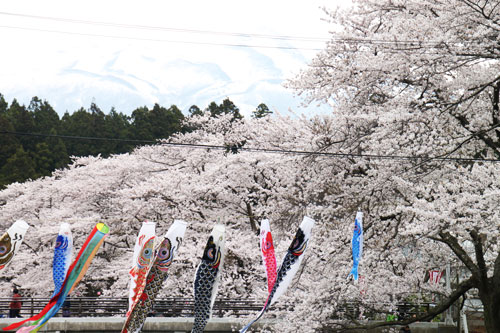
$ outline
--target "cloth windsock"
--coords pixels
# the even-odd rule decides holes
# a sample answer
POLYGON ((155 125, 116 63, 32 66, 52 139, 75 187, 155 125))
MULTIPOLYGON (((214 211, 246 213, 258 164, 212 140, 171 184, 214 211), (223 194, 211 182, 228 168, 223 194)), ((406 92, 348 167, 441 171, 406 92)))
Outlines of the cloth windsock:
MULTIPOLYGON (((67 274, 67 272, 71 263, 71 259, 73 250, 73 240, 70 227, 68 223, 61 223, 59 231, 55 244, 53 262, 53 271, 54 291, 51 297, 55 296, 59 293, 67 274)), ((22 333, 29 332, 34 329, 42 318, 33 323, 29 326, 20 328, 16 333, 22 333)))
POLYGON ((268 287, 268 294, 270 294, 272 290, 276 280, 277 274, 277 266, 272 236, 270 228, 269 220, 265 219, 261 221, 260 234, 260 245, 263 263, 265 267, 266 271, 268 287))
POLYGON ((141 332, 143 326, 146 320, 148 313, 150 313, 153 307, 155 299, 158 293, 167 277, 168 270, 182 242, 186 229, 187 223, 180 220, 175 220, 173 224, 160 242, 155 246, 153 262, 151 269, 147 272, 146 284, 142 293, 137 299, 133 306, 129 316, 125 322, 121 332, 124 333, 136 333, 141 332))
POLYGON ((155 223, 146 221, 142 225, 135 243, 131 269, 129 272, 131 278, 129 294, 129 305, 126 317, 128 317, 132 308, 138 297, 143 291, 146 281, 146 275, 151 266, 154 248, 155 236, 155 223))
POLYGON ((353 266, 348 276, 348 279, 352 275, 356 283, 358 280, 358 268, 360 260, 362 256, 363 246, 363 225, 362 221, 363 217, 363 212, 357 212, 354 224, 353 236, 351 241, 352 249, 353 266))
POLYGON ((103 223, 98 223, 94 228, 83 245, 77 256, 72 264, 69 268, 67 274, 60 291, 57 295, 51 298, 49 302, 40 313, 32 317, 19 322, 15 323, 3 328, 3 330, 11 330, 16 329, 23 324, 29 321, 36 321, 40 320, 38 325, 29 330, 32 332, 36 332, 45 325, 46 322, 55 315, 62 306, 67 296, 71 293, 81 280, 85 274, 92 260, 109 232, 109 227, 103 223))
POLYGON ((201 262, 196 271, 194 286, 195 307, 194 312, 195 316, 194 323, 191 333, 203 333, 206 325, 211 315, 212 308, 215 300, 219 282, 225 254, 224 248, 225 244, 225 227, 217 223, 213 229, 204 250, 201 262))
POLYGON ((72 234, 69 223, 61 223, 59 233, 57 237, 54 251, 53 264, 53 279, 55 288, 52 297, 56 296, 60 291, 62 285, 66 277, 67 272, 70 266, 73 249, 73 239, 72 234))
POLYGON ((240 333, 246 332, 253 324, 259 320, 270 305, 274 304, 283 293, 287 290, 298 270, 303 259, 303 255, 307 247, 311 234, 312 227, 314 226, 314 220, 306 216, 299 227, 293 240, 284 258, 278 271, 276 281, 261 311, 256 318, 240 330, 240 333))
POLYGON ((7 266, 11 263, 12 259, 17 252, 23 241, 27 230, 28 230, 29 226, 26 222, 22 220, 18 220, 4 233, 0 239, 0 274, 4 271, 7 266))

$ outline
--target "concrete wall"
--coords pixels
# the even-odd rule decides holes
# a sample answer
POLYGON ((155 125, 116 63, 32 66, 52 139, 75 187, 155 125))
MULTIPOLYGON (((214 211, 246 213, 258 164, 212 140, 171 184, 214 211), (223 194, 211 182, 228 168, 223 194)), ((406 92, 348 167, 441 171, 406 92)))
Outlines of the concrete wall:
MULTIPOLYGON (((54 317, 38 332, 65 333, 81 332, 94 333, 102 332, 109 333, 120 332, 124 321, 124 317, 100 317, 78 318, 70 318, 54 317)), ((193 324, 193 318, 176 318, 152 317, 147 319, 143 331, 149 333, 181 333, 190 332, 193 324)), ((219 333, 234 332, 248 322, 247 319, 219 318, 213 318, 208 323, 204 332, 215 333, 219 333)), ((456 327, 444 325, 443 323, 415 323, 410 326, 412 333, 456 333, 456 327)), ((263 319, 253 326, 257 332, 265 326, 274 326, 275 333, 289 333, 279 330, 279 324, 274 320, 269 320, 263 319)), ((12 323, 20 321, 19 319, 0 318, 0 328, 6 327, 12 323)), ((359 331, 366 333, 383 333, 386 329, 379 328, 368 331, 359 331)))
MULTIPOLYGON (((58 332, 63 333, 82 332, 93 333, 101 332, 112 333, 121 331, 125 318, 121 317, 100 317, 78 318, 70 318, 54 317, 38 332, 58 332)), ((150 333, 178 333, 191 332, 194 318, 178 318, 150 317, 146 322, 142 331, 150 333)), ((233 329, 241 328, 243 324, 246 324, 248 319, 235 319, 213 318, 208 323, 204 332, 219 333, 233 332, 233 329)), ((21 320, 17 318, 0 318, 0 329, 21 320)), ((263 319, 251 327, 261 328, 265 325, 272 324, 272 320, 263 319)))
MULTIPOLYGON (((421 322, 423 323, 416 323, 409 325, 412 333, 456 333, 456 326, 446 325, 443 323, 421 322)), ((364 333, 382 333, 389 328, 377 328, 377 329, 366 331, 361 331, 364 333)))

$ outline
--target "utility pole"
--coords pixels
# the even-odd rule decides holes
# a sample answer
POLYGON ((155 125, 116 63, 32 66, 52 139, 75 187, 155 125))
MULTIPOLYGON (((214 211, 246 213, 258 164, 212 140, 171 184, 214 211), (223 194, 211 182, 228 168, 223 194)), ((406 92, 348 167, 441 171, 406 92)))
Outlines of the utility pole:
MULTIPOLYGON (((451 278, 451 274, 450 263, 447 263, 446 266, 446 289, 449 294, 451 291, 451 281, 450 283, 451 278)), ((454 325, 452 314, 451 306, 446 310, 445 317, 445 324, 450 325, 454 325)))

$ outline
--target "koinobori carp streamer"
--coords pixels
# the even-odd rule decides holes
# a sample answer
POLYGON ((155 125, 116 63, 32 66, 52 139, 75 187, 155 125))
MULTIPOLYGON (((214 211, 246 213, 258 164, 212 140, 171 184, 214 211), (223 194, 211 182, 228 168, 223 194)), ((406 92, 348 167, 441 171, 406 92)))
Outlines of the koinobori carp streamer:
POLYGON ((73 250, 73 239, 69 223, 62 223, 57 237, 55 246, 54 250, 53 265, 53 271, 54 291, 52 297, 53 297, 59 293, 66 276, 71 263, 71 259, 73 250))
POLYGON ((314 220, 308 217, 304 217, 303 221, 299 227, 293 240, 286 254, 278 271, 276 281, 261 311, 256 318, 240 330, 240 333, 246 332, 251 326, 260 319, 269 306, 276 302, 281 295, 285 292, 291 283, 299 268, 310 238, 312 228, 314 225, 314 220))
POLYGON ((213 229, 204 250, 202 259, 196 271, 194 286, 195 308, 194 310, 195 314, 194 324, 191 333, 202 333, 211 315, 212 308, 214 303, 217 291, 224 259, 225 233, 224 225, 216 224, 213 229))
POLYGON ((363 212, 358 212, 355 219, 354 226, 352 241, 351 240, 352 250, 353 266, 350 272, 348 277, 352 275, 356 283, 358 280, 358 269, 360 260, 362 255, 363 247, 363 225, 362 221, 363 217, 363 212))
MULTIPOLYGON (((70 227, 68 223, 61 223, 58 235, 55 244, 53 262, 53 271, 54 291, 51 297, 56 296, 60 291, 68 272, 70 266, 73 249, 73 240, 70 227)), ((29 326, 23 327, 16 331, 18 333, 24 333, 29 332, 34 329, 43 318, 43 317, 34 322, 29 326)))
POLYGON ((122 329, 122 333, 136 333, 141 332, 143 326, 146 320, 148 314, 152 310, 155 299, 164 282, 167 277, 168 270, 182 242, 186 229, 187 223, 180 220, 175 220, 173 224, 169 229, 165 236, 155 245, 154 254, 151 267, 147 274, 145 287, 142 292, 135 301, 122 329))
POLYGON ((14 256, 17 252, 23 241, 27 230, 28 230, 29 226, 26 222, 22 220, 18 220, 4 233, 0 239, 0 273, 4 271, 6 267, 10 264, 14 256))
POLYGON ((268 287, 268 294, 270 294, 272 290, 276 280, 277 276, 277 264, 276 260, 274 247, 269 221, 265 219, 261 221, 260 234, 260 245, 262 258, 266 271, 268 287))
POLYGON ((130 312, 139 295, 142 294, 146 281, 146 275, 151 266, 154 248, 155 232, 155 222, 143 222, 134 247, 134 252, 132 260, 132 267, 129 273, 131 278, 129 296, 129 307, 127 313, 127 318, 130 314, 130 312))

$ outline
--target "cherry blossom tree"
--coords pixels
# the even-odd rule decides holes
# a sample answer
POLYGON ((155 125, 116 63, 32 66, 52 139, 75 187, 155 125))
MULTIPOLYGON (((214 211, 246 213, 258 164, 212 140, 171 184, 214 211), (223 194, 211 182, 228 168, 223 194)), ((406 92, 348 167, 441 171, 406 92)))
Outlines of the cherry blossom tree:
MULTIPOLYGON (((369 302, 388 303, 395 299, 402 300, 425 291, 424 277, 427 269, 440 268, 447 262, 456 267, 463 264, 468 271, 468 276, 450 291, 439 290, 445 295, 437 306, 418 318, 400 320, 398 324, 431 319, 448 308, 467 292, 476 292, 484 307, 485 325, 488 332, 500 331, 500 274, 498 200, 498 164, 492 161, 500 159, 499 102, 500 94, 499 29, 500 3, 496 1, 354 0, 351 8, 327 10, 334 31, 327 46, 298 77, 287 84, 310 103, 329 103, 333 107, 332 119, 340 124, 337 130, 345 132, 346 140, 340 145, 333 140, 327 151, 359 155, 350 157, 351 170, 344 174, 345 181, 332 202, 348 194, 361 209, 366 212, 365 252, 363 262, 366 286, 356 288, 342 281, 342 276, 332 273, 336 278, 330 287, 333 302, 324 297, 316 304, 330 304, 322 309, 324 323, 334 317, 338 304, 350 297, 369 309, 369 302), (389 154, 401 158, 382 159, 389 154), (473 244, 471 251, 464 245, 473 244)), ((338 327, 324 324, 324 331, 347 329, 346 322, 338 322, 338 327)), ((345 204, 338 212, 337 218, 346 219, 350 213, 345 204)), ((330 256, 346 258, 346 254, 335 247, 330 256)), ((316 163, 339 165, 317 159, 316 163)), ((327 192, 329 185, 317 191, 327 192)), ((334 226, 339 233, 341 223, 334 226)))
MULTIPOLYGON (((307 209, 309 196, 306 190, 312 179, 308 164, 313 159, 295 154, 283 154, 278 151, 294 149, 309 151, 317 149, 315 130, 324 125, 304 118, 269 117, 257 118, 246 121, 234 121, 230 114, 215 118, 205 115, 192 117, 194 132, 178 135, 156 145, 142 147, 129 154, 107 157, 77 157, 67 169, 58 170, 51 176, 21 184, 17 183, 0 192, 0 209, 1 225, 5 230, 14 220, 23 219, 31 225, 22 249, 16 256, 13 263, 0 279, 5 283, 12 283, 22 287, 25 295, 48 296, 52 288, 50 276, 53 245, 60 222, 71 223, 77 251, 95 223, 101 221, 109 225, 111 231, 77 291, 86 294, 97 289, 105 296, 126 296, 132 248, 142 221, 149 220, 157 222, 157 234, 165 232, 173 220, 180 218, 189 222, 188 232, 161 296, 191 296, 194 273, 206 238, 216 221, 224 223, 228 230, 227 251, 220 296, 233 297, 258 297, 264 301, 267 294, 264 269, 260 261, 257 232, 261 218, 267 217, 272 221, 277 250, 284 253, 307 209), (47 279, 33 279, 44 275, 47 279)), ((7 296, 8 288, 4 288, 3 296, 7 296)))
POLYGON ((285 117, 278 115, 242 120, 227 115, 190 117, 192 132, 178 135, 156 145, 141 147, 130 153, 107 158, 93 157, 75 159, 70 167, 39 180, 11 185, 0 193, 0 226, 6 229, 15 219, 25 219, 31 226, 24 246, 0 280, 20 285, 33 295, 50 295, 51 281, 33 276, 50 276, 52 244, 61 221, 72 224, 77 249, 97 221, 107 222, 112 231, 79 288, 84 293, 94 286, 102 289, 104 295, 126 296, 132 245, 143 220, 157 221, 159 234, 166 231, 174 218, 182 218, 190 223, 183 246, 160 295, 191 296, 195 268, 207 234, 217 220, 228 227, 227 254, 219 296, 266 298, 266 283, 255 234, 261 217, 270 219, 279 261, 304 214, 316 220, 301 272, 288 293, 280 300, 291 307, 269 309, 284 317, 283 331, 329 332, 430 320, 447 309, 462 296, 477 295, 483 303, 487 332, 500 331, 498 299, 500 291, 499 222, 500 167, 494 161, 500 158, 498 48, 498 1, 357 0, 350 8, 327 11, 334 32, 328 45, 301 74, 287 84, 310 103, 329 103, 333 109, 330 115, 311 117, 285 117), (419 304, 432 294, 439 295, 437 305, 417 318, 404 318, 392 323, 365 323, 359 319, 394 312, 401 301, 419 304), (364 211, 365 246, 359 269, 361 278, 357 285, 347 278, 352 262, 350 244, 355 213, 364 211), (443 269, 448 262, 453 268, 464 267, 468 273, 448 291, 442 284, 428 284, 426 276, 428 269, 443 269), (347 305, 355 304, 357 312, 345 311, 347 305))

